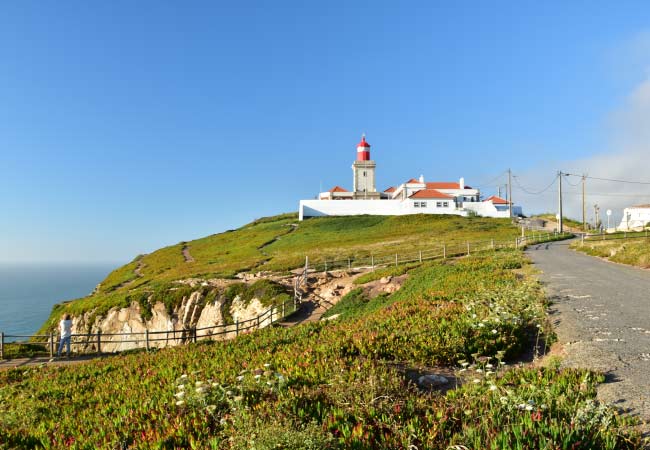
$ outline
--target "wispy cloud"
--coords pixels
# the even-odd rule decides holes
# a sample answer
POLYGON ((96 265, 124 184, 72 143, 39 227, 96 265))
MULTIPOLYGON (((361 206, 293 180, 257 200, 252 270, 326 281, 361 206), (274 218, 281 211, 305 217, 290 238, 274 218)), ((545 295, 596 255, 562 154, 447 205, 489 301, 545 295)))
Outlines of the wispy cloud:
MULTIPOLYGON (((558 162, 556 167, 547 167, 524 173, 518 178, 520 184, 532 191, 545 187, 552 179, 554 171, 559 169, 572 174, 586 174, 590 176, 613 179, 650 182, 650 75, 646 80, 640 83, 627 98, 619 110, 613 112, 611 116, 611 132, 606 147, 608 151, 578 160, 570 160, 558 162)), ((586 183, 587 203, 587 220, 594 220, 594 203, 600 206, 602 220, 606 221, 605 210, 612 209, 612 220, 620 221, 623 207, 641 203, 650 203, 650 185, 628 184, 587 179, 586 183)), ((556 211, 557 199, 557 183, 545 192, 537 195, 529 195, 515 185, 514 200, 524 206, 526 212, 556 211)), ((577 177, 566 177, 563 182, 565 214, 578 219, 582 218, 581 180, 577 177)), ((648 46, 650 49, 650 34, 648 34, 648 46)))

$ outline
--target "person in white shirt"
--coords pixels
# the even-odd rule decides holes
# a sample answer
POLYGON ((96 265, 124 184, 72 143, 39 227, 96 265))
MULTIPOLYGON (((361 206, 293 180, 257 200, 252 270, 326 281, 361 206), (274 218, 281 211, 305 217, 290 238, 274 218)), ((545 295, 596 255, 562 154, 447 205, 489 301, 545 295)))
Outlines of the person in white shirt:
POLYGON ((59 324, 60 340, 57 357, 60 357, 64 345, 66 345, 66 350, 68 359, 70 356, 71 334, 72 323, 71 318, 69 314, 65 314, 59 324))

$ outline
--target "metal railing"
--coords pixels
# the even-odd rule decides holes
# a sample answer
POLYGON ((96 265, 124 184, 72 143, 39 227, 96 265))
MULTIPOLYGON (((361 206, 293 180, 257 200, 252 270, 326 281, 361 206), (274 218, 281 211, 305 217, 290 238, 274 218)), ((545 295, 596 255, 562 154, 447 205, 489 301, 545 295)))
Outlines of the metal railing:
MULTIPOLYGON (((84 333, 71 335, 71 349, 75 349, 75 354, 82 354, 93 353, 100 354, 107 348, 133 344, 120 351, 139 349, 147 349, 165 347, 171 342, 175 345, 185 344, 202 340, 227 340, 252 331, 267 327, 290 315, 298 309, 299 303, 294 298, 286 301, 281 304, 272 306, 254 318, 229 324, 158 331, 145 330, 141 332, 115 333, 84 333)), ((27 346, 39 348, 41 352, 53 357, 58 347, 58 337, 56 333, 29 335, 13 335, 0 332, 0 359, 5 359, 9 346, 27 346), (15 341, 12 339, 28 339, 15 341)))

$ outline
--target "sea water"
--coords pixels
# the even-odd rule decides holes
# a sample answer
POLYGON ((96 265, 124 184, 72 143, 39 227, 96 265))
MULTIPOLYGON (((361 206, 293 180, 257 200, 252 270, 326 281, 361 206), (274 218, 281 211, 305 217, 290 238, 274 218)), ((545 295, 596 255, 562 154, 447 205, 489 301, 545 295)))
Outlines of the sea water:
MULTIPOLYGON (((27 335, 34 334, 50 315, 53 305, 60 302, 82 297, 89 294, 108 274, 112 270, 120 265, 119 263, 94 263, 90 264, 70 263, 47 264, 41 263, 22 263, 18 264, 0 263, 0 331, 8 335, 27 335)), ((11 338, 7 340, 17 340, 11 338)))

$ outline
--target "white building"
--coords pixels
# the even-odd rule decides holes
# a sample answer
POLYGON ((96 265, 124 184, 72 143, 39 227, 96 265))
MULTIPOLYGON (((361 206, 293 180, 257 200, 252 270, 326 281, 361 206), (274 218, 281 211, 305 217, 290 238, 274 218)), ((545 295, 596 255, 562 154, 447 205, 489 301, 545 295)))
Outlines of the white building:
POLYGON ((618 229, 624 231, 642 231, 646 226, 650 226, 650 204, 643 204, 630 207, 624 209, 622 219, 618 229))
MULTIPOLYGON (((424 213, 429 214, 451 214, 465 216, 472 214, 488 217, 510 217, 509 201, 493 196, 482 202, 479 190, 466 185, 463 177, 457 182, 425 182, 423 175, 416 179, 411 179, 395 187, 391 187, 382 192, 377 192, 375 182, 376 162, 370 159, 370 146, 363 137, 357 148, 357 158, 352 165, 353 175, 353 191, 348 191, 338 185, 328 191, 320 193, 317 200, 301 200, 299 206, 299 219, 302 220, 307 217, 353 215, 369 214, 374 215, 400 215, 424 213)), ((512 216, 522 215, 521 207, 512 205, 512 216)))

